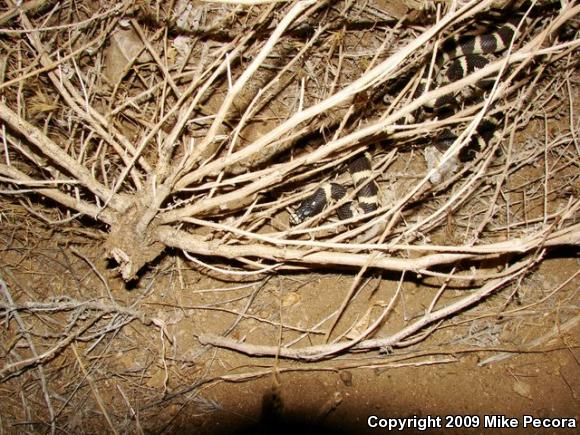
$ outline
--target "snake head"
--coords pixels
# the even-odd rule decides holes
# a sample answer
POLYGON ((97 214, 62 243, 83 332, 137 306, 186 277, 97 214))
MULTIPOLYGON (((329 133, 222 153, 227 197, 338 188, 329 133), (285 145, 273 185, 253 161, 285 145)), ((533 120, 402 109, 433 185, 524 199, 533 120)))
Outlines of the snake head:
POLYGON ((319 195, 317 197, 316 192, 314 194, 304 200, 295 210, 290 213, 290 221, 293 225, 297 225, 301 223, 307 219, 316 215, 322 211, 324 207, 326 202, 324 197, 321 199, 319 195))

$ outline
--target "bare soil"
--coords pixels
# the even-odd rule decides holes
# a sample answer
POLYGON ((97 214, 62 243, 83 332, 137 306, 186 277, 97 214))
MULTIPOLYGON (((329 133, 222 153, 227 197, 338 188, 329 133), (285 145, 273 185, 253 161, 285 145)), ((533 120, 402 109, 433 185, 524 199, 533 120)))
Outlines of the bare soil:
MULTIPOLYGON (((578 271, 578 259, 573 249, 551 253, 519 290, 521 300, 498 317, 496 310, 470 310, 444 324, 418 345, 377 353, 349 355, 311 364, 245 356, 239 353, 200 346, 196 337, 206 332, 220 333, 229 328, 255 291, 255 283, 225 283, 184 267, 179 255, 168 255, 133 288, 128 288, 105 263, 99 264, 95 243, 72 246, 76 237, 49 234, 29 221, 28 228, 2 234, 2 274, 15 298, 30 296, 39 302, 76 300, 108 302, 107 291, 81 255, 94 260, 118 305, 129 307, 137 302, 141 314, 153 323, 133 320, 112 336, 105 336, 96 351, 77 341, 75 351, 60 352, 46 367, 52 393, 68 399, 57 403, 71 432, 97 433, 110 430, 103 417, 103 409, 115 419, 126 415, 121 432, 132 432, 139 428, 149 433, 281 433, 296 433, 297 429, 305 433, 380 433, 388 430, 368 427, 367 420, 372 414, 382 418, 442 417, 442 426, 450 416, 480 416, 480 423, 468 433, 577 433, 573 430, 522 428, 524 415, 540 418, 578 418, 580 377, 578 354, 577 278, 571 281, 538 306, 525 302, 548 294, 578 271), (517 429, 485 429, 484 418, 495 414, 517 419, 517 429), (487 358, 503 353, 508 358, 480 366, 487 358), (85 381, 82 367, 91 365, 93 374, 85 381), (538 337, 544 337, 535 346, 527 345, 538 337), (165 335, 156 325, 165 325, 165 335), (557 331, 566 322, 566 330, 557 331)), ((340 305, 353 275, 319 271, 309 274, 274 276, 259 290, 245 320, 231 333, 233 337, 255 343, 276 343, 279 339, 269 322, 306 327, 320 314, 340 305)), ((33 393, 37 387, 33 370, 3 383, 2 422, 4 433, 45 431, 31 422, 45 414, 46 410, 10 392, 32 381, 33 393), (35 410, 27 418, 27 407, 35 410)), ((404 284, 405 307, 398 305, 384 329, 398 330, 397 323, 420 314, 431 301, 434 289, 419 282, 404 284)), ((398 285, 397 276, 375 279, 356 296, 343 318, 344 325, 357 324, 372 295, 375 300, 387 299, 398 285)), ((59 330, 58 318, 65 324, 67 317, 51 316, 53 326, 37 324, 44 316, 25 320, 36 331, 59 330)), ((13 323, 1 333, 5 352, 19 343, 13 323)), ((467 290, 451 291, 450 299, 467 290)), ((444 432, 466 433, 461 427, 444 432)), ((504 304, 505 294, 493 297, 504 304)))

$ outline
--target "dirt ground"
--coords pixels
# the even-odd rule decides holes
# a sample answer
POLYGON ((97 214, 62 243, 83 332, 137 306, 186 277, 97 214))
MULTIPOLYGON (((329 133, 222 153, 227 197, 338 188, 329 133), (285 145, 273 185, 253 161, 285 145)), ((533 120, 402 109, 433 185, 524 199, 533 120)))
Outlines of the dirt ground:
MULTIPOLYGON (((426 432, 465 433, 465 427, 456 419, 457 428, 451 429, 452 422, 447 419, 453 416, 480 416, 480 425, 474 423, 473 433, 577 433, 577 430, 524 428, 524 416, 579 419, 580 374, 577 347, 580 330, 576 316, 574 327, 544 343, 541 350, 511 354, 503 361, 478 366, 483 360, 500 352, 492 349, 482 352, 471 349, 467 351, 434 352, 429 357, 381 366, 381 357, 353 358, 339 358, 341 366, 366 364, 370 367, 329 370, 325 367, 320 371, 308 366, 279 361, 277 366, 290 371, 256 381, 219 383, 203 393, 221 406, 219 410, 193 421, 186 417, 177 425, 182 433, 187 433, 194 427, 196 433, 231 433, 233 428, 249 434, 257 429, 265 433, 280 433, 279 420, 289 433, 320 433, 321 428, 331 433, 380 433, 388 430, 368 427, 367 420, 372 414, 382 418, 400 418, 441 416, 441 429, 433 429, 426 432), (282 403, 282 410, 273 425, 262 415, 274 388, 282 403), (517 429, 485 426, 485 416, 503 416, 517 419, 517 429)), ((578 271, 578 258, 555 258, 544 262, 535 275, 544 283, 534 283, 546 289, 551 288, 558 278, 571 276, 578 271)), ((509 334, 510 342, 525 342, 537 334, 541 335, 557 326, 559 321, 557 315, 525 320, 515 327, 517 334, 509 334)), ((309 304, 318 302, 322 306, 296 307, 296 311, 323 310, 329 299, 340 300, 334 295, 336 287, 325 282, 341 278, 324 276, 318 285, 305 286, 300 292, 320 294, 321 298, 309 298, 309 304)), ((242 358, 226 352, 223 363, 233 370, 237 367, 277 365, 273 361, 242 358)), ((569 296, 577 298, 578 279, 568 285, 569 296)), ((496 341, 498 350, 510 344, 500 340, 496 341)), ((415 352, 393 351, 392 357, 415 352)), ((418 433, 422 431, 405 429, 401 433, 418 433)), ((445 339, 452 341, 457 331, 452 332, 445 339)), ((422 289, 410 293, 415 298, 422 289)), ((423 352, 430 354, 428 345, 423 352)))
MULTIPOLYGON (((29 229, 2 234, 2 274, 14 297, 24 298, 41 291, 46 297, 35 296, 36 301, 107 300, 105 289, 85 259, 93 258, 119 306, 139 306, 143 314, 156 320, 151 325, 135 319, 91 351, 83 341, 77 342, 75 352, 65 351, 46 366, 51 387, 67 398, 60 409, 70 432, 97 433, 109 430, 103 416, 123 422, 119 432, 174 433, 372 433, 389 432, 384 428, 370 428, 367 422, 369 417, 414 419, 440 416, 442 429, 429 429, 426 433, 439 433, 450 423, 473 425, 472 433, 578 433, 574 430, 523 428, 524 415, 540 418, 572 418, 578 421, 580 376, 578 356, 578 278, 578 257, 573 249, 552 253, 520 288, 521 302, 498 319, 492 300, 488 311, 468 310, 445 324, 418 345, 376 353, 353 354, 311 364, 246 356, 239 353, 200 346, 197 337, 206 332, 218 332, 227 329, 246 300, 250 283, 227 284, 184 268, 179 256, 165 258, 134 288, 129 289, 96 256, 93 243, 75 247, 58 235, 46 233, 32 246, 29 229), (516 418, 517 428, 490 428, 485 416, 516 418), (538 302, 538 293, 549 297, 539 306, 525 304, 528 297, 538 302), (92 368, 89 383, 81 376, 84 366, 92 368), (485 359, 502 354, 506 358, 485 364, 485 359), (454 416, 463 416, 471 420, 447 421, 454 416), (154 325, 165 324, 165 335, 154 325), (480 317, 476 328, 472 318, 480 317), (70 413, 80 405, 79 414, 70 413)), ((266 343, 278 341, 269 322, 282 318, 285 324, 310 325, 317 314, 339 305, 353 275, 318 272, 275 277, 260 289, 245 320, 232 332, 237 339, 266 343)), ((33 396, 40 392, 31 372, 3 383, 2 424, 4 433, 36 432, 43 427, 27 423, 46 414, 34 404, 9 392, 18 385, 33 396)), ((405 286, 406 306, 398 305, 393 314, 392 330, 405 315, 410 319, 419 313, 431 299, 433 290, 417 283, 405 286)), ((386 298, 398 286, 396 276, 386 277, 369 286, 356 296, 344 319, 349 324, 372 295, 386 298)), ((33 326, 38 319, 57 331, 59 315, 47 317, 39 312, 37 320, 26 317, 26 323, 33 326)), ((1 333, 4 351, 16 342, 12 325, 1 333)), ((448 433, 465 433, 466 428, 444 429, 448 433)), ((491 298, 503 303, 506 296, 501 294, 491 298)), ((419 429, 405 430, 401 433, 420 433, 419 429)), ((455 290, 451 300, 466 290, 455 290)))

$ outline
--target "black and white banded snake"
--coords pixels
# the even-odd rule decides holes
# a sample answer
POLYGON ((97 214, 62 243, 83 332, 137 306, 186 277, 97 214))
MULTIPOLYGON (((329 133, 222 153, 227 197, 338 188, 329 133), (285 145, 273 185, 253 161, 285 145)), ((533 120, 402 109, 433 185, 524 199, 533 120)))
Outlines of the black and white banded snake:
MULTIPOLYGON (((492 32, 475 36, 448 38, 437 55, 431 75, 438 87, 458 80, 473 72, 486 66, 491 61, 486 55, 504 52, 520 35, 521 31, 531 20, 522 21, 523 14, 517 13, 492 32)), ((354 186, 358 190, 357 201, 348 201, 337 208, 337 215, 341 221, 358 215, 370 213, 379 208, 379 188, 372 176, 372 157, 366 151, 349 162, 348 167, 354 186)), ((318 214, 331 202, 339 201, 347 195, 347 189, 339 183, 327 182, 302 201, 295 210, 291 211, 290 218, 291 223, 298 224, 318 214)), ((483 119, 474 133, 468 146, 462 148, 458 156, 458 161, 465 162, 473 159, 478 151, 487 147, 495 135, 499 120, 492 116, 483 119)), ((427 104, 427 108, 431 108, 441 118, 449 116, 455 103, 453 95, 447 95, 427 104)), ((435 144, 439 150, 448 147, 457 137, 447 129, 440 135, 435 144)), ((428 68, 426 70, 413 96, 417 97, 425 91, 428 79, 428 68)), ((490 83, 483 80, 477 85, 483 89, 490 83)), ((412 119, 422 116, 414 113, 412 119)))

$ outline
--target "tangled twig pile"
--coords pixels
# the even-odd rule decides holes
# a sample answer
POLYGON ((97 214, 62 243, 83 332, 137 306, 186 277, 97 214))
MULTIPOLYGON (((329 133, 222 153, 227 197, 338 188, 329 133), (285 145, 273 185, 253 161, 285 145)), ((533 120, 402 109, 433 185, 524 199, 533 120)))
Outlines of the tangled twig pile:
MULTIPOLYGON (((244 345, 223 337, 204 335, 200 341, 252 353, 315 360, 347 350, 385 349, 406 344, 425 327, 477 303, 490 294, 522 278, 543 259, 547 248, 578 244, 580 237, 578 186, 579 145, 576 109, 579 37, 560 38, 567 26, 576 24, 580 6, 534 6, 547 11, 497 60, 464 78, 412 99, 422 71, 439 38, 464 29, 472 30, 479 14, 488 12, 494 1, 472 1, 459 8, 453 3, 433 25, 423 26, 414 14, 389 15, 355 3, 305 0, 294 2, 209 2, 193 9, 188 2, 176 2, 172 10, 107 1, 89 3, 79 10, 50 1, 10 5, 0 15, 2 54, 0 121, 0 192, 54 226, 65 227, 77 219, 106 231, 105 256, 114 259, 124 280, 131 280, 167 248, 175 248, 199 265, 232 277, 320 267, 347 267, 359 272, 352 289, 368 269, 407 272, 440 279, 440 291, 425 315, 389 337, 372 338, 388 314, 392 304, 356 338, 335 344, 302 348, 244 345), (346 161, 369 148, 375 157, 375 179, 382 188, 381 207, 371 214, 337 222, 332 212, 340 203, 296 227, 288 223, 288 212, 324 181, 343 174, 346 161), (456 126, 462 135, 440 159, 447 160, 467 142, 480 121, 491 113, 503 115, 503 141, 497 141, 454 174, 436 184, 429 181, 437 168, 426 169, 421 153, 425 142, 444 127, 456 126), (438 96, 452 94, 491 75, 496 84, 481 101, 466 106, 445 120, 429 119, 410 125, 405 117, 438 96), (451 304, 436 308, 438 298, 448 286, 468 285, 473 291, 451 304), (536 134, 520 135, 524 127, 536 134)), ((118 313, 124 320, 139 318, 135 312, 118 313)))
MULTIPOLYGON (((123 276, 129 280, 167 246, 183 249, 191 254, 235 258, 244 268, 269 270, 293 264, 336 264, 422 271, 436 265, 509 252, 525 252, 545 246, 577 242, 577 228, 570 224, 578 203, 554 210, 545 210, 536 232, 515 230, 522 225, 511 212, 502 213, 498 195, 510 173, 573 140, 573 130, 527 152, 511 152, 503 167, 492 167, 491 149, 452 180, 442 185, 428 186, 428 176, 419 177, 396 198, 389 198, 369 222, 332 238, 328 234, 346 223, 293 228, 286 226, 281 211, 305 195, 296 187, 302 179, 336 166, 337 157, 361 150, 369 141, 416 138, 440 126, 436 121, 404 127, 401 119, 428 100, 475 82, 482 77, 500 72, 497 89, 483 107, 495 103, 513 122, 512 132, 529 121, 539 106, 556 98, 551 86, 537 84, 547 68, 565 63, 579 41, 560 42, 552 36, 578 13, 570 6, 546 20, 531 40, 502 59, 460 81, 434 91, 404 106, 393 104, 378 118, 357 118, 357 100, 377 92, 380 86, 399 78, 408 68, 410 58, 445 28, 469 19, 492 3, 470 4, 443 17, 440 21, 380 62, 371 57, 365 70, 352 79, 353 71, 321 71, 328 86, 318 80, 316 69, 327 64, 309 66, 326 47, 337 57, 339 69, 347 62, 338 39, 350 20, 337 15, 318 28, 311 23, 334 9, 325 3, 300 2, 249 9, 235 7, 225 19, 252 23, 229 42, 216 44, 194 31, 192 37, 168 50, 159 32, 148 37, 138 20, 122 18, 131 12, 119 6, 79 23, 42 28, 41 21, 52 17, 41 13, 36 24, 23 15, 20 29, 5 32, 7 40, 26 35, 28 54, 17 53, 40 63, 18 68, 15 51, 6 58, 9 72, 2 85, 5 101, 0 108, 5 127, 2 174, 8 193, 35 192, 58 203, 62 209, 105 223, 109 229, 108 253, 120 263, 123 276), (459 239, 467 243, 460 246, 407 245, 419 235, 426 240, 450 216, 460 217, 470 197, 489 197, 490 183, 497 185, 486 213, 476 213, 459 239), (479 245, 493 217, 501 214, 510 222, 509 243, 479 245), (128 56, 137 44, 137 54, 118 72, 102 53, 116 28, 121 54, 128 56), (356 234, 383 223, 388 223, 382 235, 362 245, 350 243, 356 234), (533 80, 519 78, 506 67, 522 69, 537 60, 533 80), (322 132, 318 147, 308 150, 297 148, 318 131, 322 132), (410 249, 420 249, 431 254, 411 261, 405 253, 410 249), (106 66, 117 81, 108 86, 101 73, 106 66), (457 178, 461 181, 455 192, 447 197, 443 195, 457 178), (307 68, 315 69, 311 84, 303 77, 307 68), (427 211, 437 209, 429 214, 417 210, 419 201, 427 211), (270 228, 286 227, 273 233, 270 228), (276 109, 276 117, 266 115, 276 109)), ((481 104, 464 110, 444 123, 481 118, 481 104)), ((575 65, 569 63, 551 83, 567 80, 575 65)), ((394 42, 397 25, 380 37, 394 42)), ((393 99, 398 102, 410 94, 407 87, 393 99)), ((381 167, 388 172, 393 156, 381 167)))

